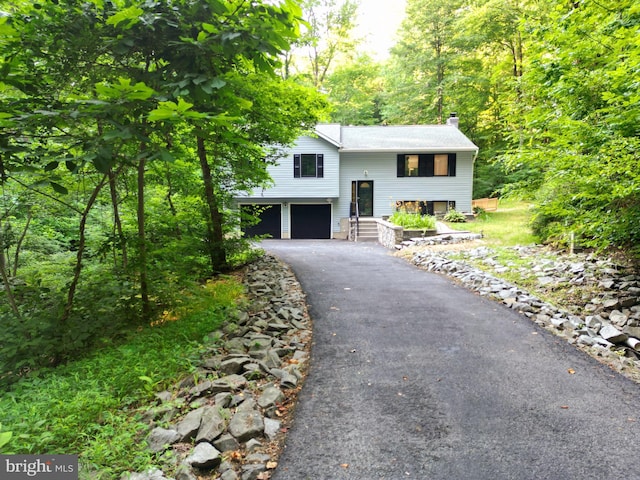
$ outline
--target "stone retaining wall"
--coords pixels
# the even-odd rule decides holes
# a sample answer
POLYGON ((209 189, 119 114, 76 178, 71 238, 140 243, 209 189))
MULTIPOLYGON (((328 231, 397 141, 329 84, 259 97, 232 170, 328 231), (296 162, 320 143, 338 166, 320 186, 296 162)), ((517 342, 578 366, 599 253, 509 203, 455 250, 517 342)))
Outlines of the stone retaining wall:
POLYGON ((378 238, 379 243, 387 248, 392 249, 394 248, 403 241, 403 228, 384 220, 377 220, 378 238))

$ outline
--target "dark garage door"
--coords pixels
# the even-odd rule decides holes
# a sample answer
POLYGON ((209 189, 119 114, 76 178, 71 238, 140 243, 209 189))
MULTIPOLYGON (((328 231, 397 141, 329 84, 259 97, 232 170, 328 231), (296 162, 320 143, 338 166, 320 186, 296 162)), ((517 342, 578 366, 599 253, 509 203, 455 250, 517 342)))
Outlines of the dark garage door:
POLYGON ((268 235, 272 238, 281 239, 281 205, 277 204, 271 205, 242 205, 241 210, 245 213, 251 213, 260 218, 259 224, 250 226, 242 225, 242 230, 247 237, 252 237, 264 235, 268 235))
POLYGON ((327 239, 331 238, 331 205, 327 204, 320 204, 316 205, 291 205, 291 239, 327 239))

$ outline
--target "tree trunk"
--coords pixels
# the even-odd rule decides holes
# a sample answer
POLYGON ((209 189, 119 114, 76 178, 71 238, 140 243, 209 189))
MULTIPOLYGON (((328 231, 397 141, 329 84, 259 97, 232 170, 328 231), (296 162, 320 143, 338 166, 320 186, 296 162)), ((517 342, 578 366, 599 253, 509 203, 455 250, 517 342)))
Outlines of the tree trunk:
POLYGON ((208 208, 209 218, 207 219, 209 243, 208 247, 212 270, 214 274, 227 270, 227 262, 226 253, 223 241, 223 220, 214 191, 213 180, 210 167, 207 156, 204 139, 198 135, 197 140, 197 149, 203 177, 205 198, 208 208))
POLYGON ((138 198, 137 205, 137 221, 138 233, 139 255, 139 270, 140 292, 142 303, 142 316, 145 321, 150 319, 151 311, 149 299, 148 277, 147 270, 147 247, 145 227, 145 204, 144 200, 145 186, 145 175, 146 161, 144 157, 140 159, 138 166, 137 191, 138 198))
POLYGON ((171 172, 167 170, 167 174, 166 176, 168 189, 167 196, 166 196, 170 211, 172 215, 176 221, 175 233, 178 239, 182 237, 181 229, 177 221, 177 210, 173 201, 173 188, 172 183, 171 172))
POLYGON ((32 217, 32 212, 30 207, 28 210, 26 223, 24 228, 16 244, 16 247, 14 255, 14 259, 12 269, 12 274, 14 277, 17 276, 17 271, 22 243, 23 243, 27 233, 32 217))
MULTIPOLYGON (((110 167, 108 172, 110 193, 114 218, 114 223, 120 244, 122 255, 122 267, 126 270, 128 263, 126 240, 122 228, 121 220, 119 214, 117 193, 116 186, 116 175, 110 167)), ((116 255, 114 251, 114 256, 116 255)))
POLYGON ((15 300, 9 279, 9 275, 7 269, 4 244, 0 241, 0 273, 4 287, 4 290, 11 309, 18 319, 22 321, 22 319, 15 300))
POLYGON ((81 273, 83 256, 86 244, 86 234, 85 236, 86 224, 89 213, 95 202, 100 191, 107 181, 107 175, 105 175, 95 188, 82 213, 79 229, 79 236, 78 249, 76 259, 76 264, 74 268, 74 276, 68 291, 67 300, 61 319, 61 324, 64 324, 69 319, 73 306, 75 294, 81 273))

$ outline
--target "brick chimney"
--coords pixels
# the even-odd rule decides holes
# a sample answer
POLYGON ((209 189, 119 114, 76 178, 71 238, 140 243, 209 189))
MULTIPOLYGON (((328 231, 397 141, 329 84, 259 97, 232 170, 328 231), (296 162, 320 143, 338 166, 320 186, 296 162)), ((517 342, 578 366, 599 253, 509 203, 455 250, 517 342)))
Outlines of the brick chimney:
POLYGON ((459 128, 459 118, 458 118, 456 113, 454 112, 452 112, 446 122, 447 125, 453 126, 457 128, 459 128))

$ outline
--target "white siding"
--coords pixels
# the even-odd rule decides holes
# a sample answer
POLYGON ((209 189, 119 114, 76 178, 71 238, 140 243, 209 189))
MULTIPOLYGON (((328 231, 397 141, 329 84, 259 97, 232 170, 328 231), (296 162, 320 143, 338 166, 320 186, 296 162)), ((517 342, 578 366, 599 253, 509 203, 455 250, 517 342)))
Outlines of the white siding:
POLYGON ((339 193, 339 177, 340 161, 337 147, 319 138, 301 137, 289 151, 287 155, 279 160, 277 165, 269 166, 268 170, 275 184, 272 188, 261 190, 255 190, 247 197, 260 199, 288 198, 292 197, 303 198, 336 198, 339 193), (293 154, 314 154, 324 154, 324 167, 323 178, 293 178, 293 154))
POLYGON ((383 153, 341 153, 341 162, 340 197, 335 208, 334 215, 336 219, 348 217, 351 198, 351 182, 355 180, 366 180, 373 181, 374 187, 374 217, 393 214, 396 201, 456 201, 456 210, 463 212, 471 212, 472 189, 473 181, 473 152, 458 152, 456 162, 456 177, 397 177, 397 154, 383 153))

